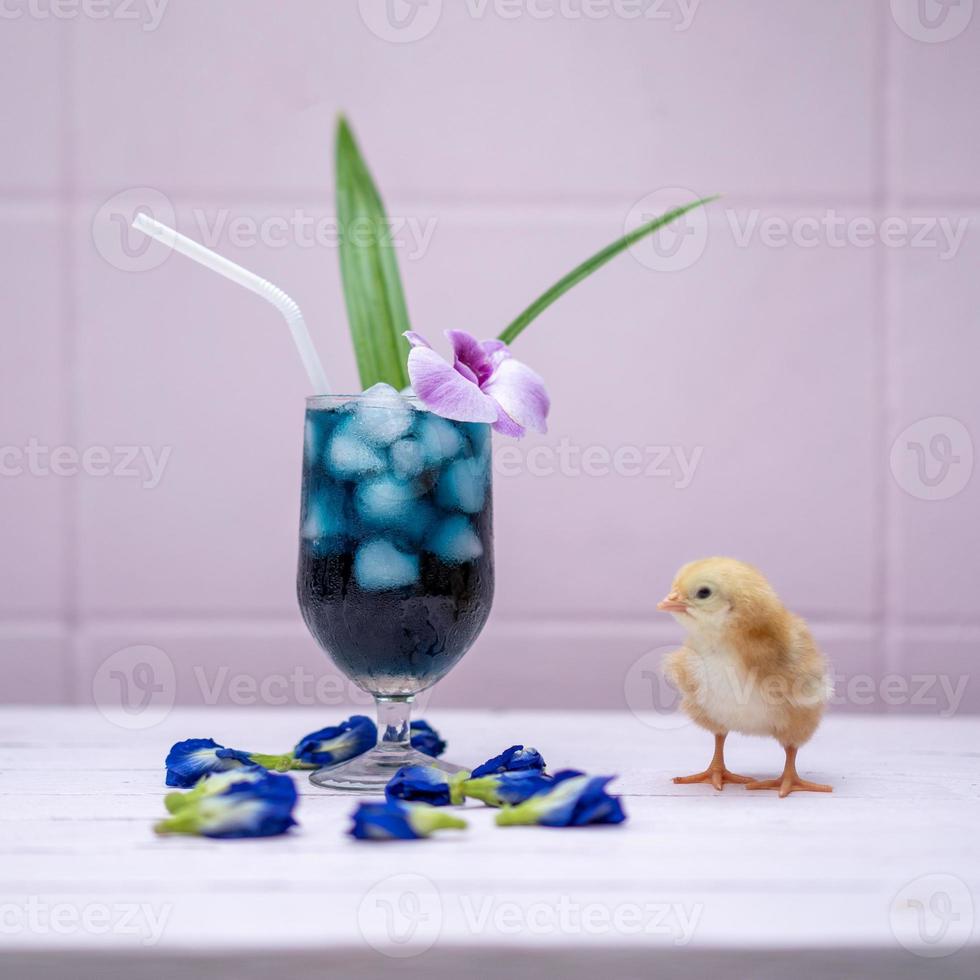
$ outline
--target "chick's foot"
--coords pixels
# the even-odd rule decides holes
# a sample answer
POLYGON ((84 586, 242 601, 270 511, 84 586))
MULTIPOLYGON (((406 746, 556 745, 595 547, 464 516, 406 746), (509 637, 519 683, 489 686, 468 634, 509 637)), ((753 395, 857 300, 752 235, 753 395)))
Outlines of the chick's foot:
POLYGON ((736 774, 723 767, 710 767, 703 772, 687 776, 680 776, 672 778, 675 784, 689 784, 710 782, 716 790, 722 790, 724 783, 751 784, 754 780, 750 777, 736 774))
POLYGON ((778 790, 779 798, 784 798, 793 792, 798 791, 829 793, 834 790, 830 785, 815 783, 801 778, 798 774, 795 766, 797 750, 789 746, 786 750, 786 762, 782 776, 776 779, 762 780, 749 780, 746 785, 746 790, 764 790, 771 789, 778 790))
POLYGON ((783 798, 795 791, 804 791, 830 793, 834 790, 830 785, 814 783, 800 778, 790 779, 782 778, 763 780, 750 780, 746 786, 746 790, 759 790, 774 789, 779 791, 779 797, 783 798))
POLYGON ((706 782, 710 782, 716 790, 722 790, 725 783, 749 784, 753 781, 751 777, 735 774, 728 770, 724 763, 724 745, 727 734, 715 734, 715 751, 709 767, 704 771, 693 775, 674 777, 673 782, 677 784, 690 784, 706 782))

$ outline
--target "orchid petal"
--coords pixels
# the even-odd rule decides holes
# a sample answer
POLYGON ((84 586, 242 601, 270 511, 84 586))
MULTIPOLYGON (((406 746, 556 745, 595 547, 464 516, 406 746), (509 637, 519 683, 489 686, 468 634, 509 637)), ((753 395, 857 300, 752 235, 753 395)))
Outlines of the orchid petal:
POLYGON ((498 418, 493 424, 493 429, 503 435, 517 438, 521 438, 525 435, 526 429, 514 421, 503 409, 498 406, 498 418))
POLYGON ((419 347, 431 349, 431 346, 425 338, 420 334, 414 331, 406 331, 402 334, 408 341, 412 348, 419 347))
POLYGON ((458 421, 490 423, 498 419, 498 409, 494 399, 482 392, 478 385, 466 379, 438 354, 430 348, 416 345, 410 352, 408 360, 408 371, 415 394, 426 407, 442 417, 458 421))
POLYGON ((485 348, 477 339, 467 332, 458 330, 446 330, 445 334, 452 344, 455 356, 455 367, 457 371, 462 367, 466 369, 463 373, 470 373, 474 376, 474 380, 482 387, 489 379, 493 373, 494 366, 485 348))
POLYGON ((541 377, 525 364, 512 358, 507 358, 499 363, 493 376, 483 387, 483 391, 494 399, 513 421, 519 425, 541 433, 547 432, 546 418, 550 407, 550 400, 541 377))

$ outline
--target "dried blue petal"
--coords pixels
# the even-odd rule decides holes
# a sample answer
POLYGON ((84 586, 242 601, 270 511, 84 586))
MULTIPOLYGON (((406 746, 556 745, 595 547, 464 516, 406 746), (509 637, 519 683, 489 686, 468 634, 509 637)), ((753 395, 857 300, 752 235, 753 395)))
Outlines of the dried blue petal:
POLYGON ((440 737, 439 733, 424 720, 411 720, 410 727, 410 739, 412 747, 426 755, 433 757, 439 757, 446 750, 446 742, 440 737))
POLYGON ((377 742, 377 729, 374 721, 365 716, 355 715, 338 725, 326 728, 303 737, 295 747, 293 755, 297 761, 318 766, 334 765, 356 757, 374 746, 377 742))
POLYGON ((274 836, 284 833, 297 823, 291 816, 297 800, 295 784, 289 776, 260 770, 259 775, 252 771, 245 773, 245 778, 219 780, 220 788, 216 793, 199 792, 196 788, 186 796, 198 795, 184 806, 178 806, 171 817, 159 823, 155 829, 158 834, 189 834, 221 839, 274 836))
POLYGON ((491 806, 515 805, 522 802, 539 793, 549 791, 554 785, 554 778, 535 770, 498 773, 477 778, 468 779, 462 783, 460 790, 465 797, 477 799, 491 806))
POLYGON ((348 832, 355 839, 370 840, 417 839, 427 836, 437 829, 464 829, 468 826, 465 821, 452 816, 444 810, 419 803, 403 803, 399 801, 390 801, 383 803, 361 803, 352 815, 353 823, 348 832))
POLYGON ((488 775, 510 771, 522 771, 529 770, 544 771, 546 762, 534 748, 526 748, 522 745, 513 745, 497 756, 488 760, 472 771, 472 777, 477 778, 488 775))
POLYGON ((433 766, 421 765, 412 765, 400 768, 386 786, 385 795, 390 802, 396 800, 421 802, 434 806, 458 805, 464 801, 459 787, 469 777, 469 773, 465 771, 451 775, 433 766))
POLYGON ((535 824, 554 827, 584 826, 590 824, 618 824, 627 819, 620 799, 607 793, 604 788, 615 776, 591 777, 570 769, 555 774, 553 787, 546 792, 538 794, 515 806, 503 808, 496 818, 497 825, 502 826, 535 824))
POLYGON ((166 759, 166 785, 185 788, 193 786, 205 775, 253 763, 249 754, 238 750, 225 748, 211 739, 189 739, 173 745, 166 759))

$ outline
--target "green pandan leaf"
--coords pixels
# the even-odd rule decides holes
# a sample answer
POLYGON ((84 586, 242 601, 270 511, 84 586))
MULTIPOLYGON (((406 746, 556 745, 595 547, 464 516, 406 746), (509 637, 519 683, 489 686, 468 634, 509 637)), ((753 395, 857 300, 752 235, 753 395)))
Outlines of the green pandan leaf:
POLYGON ((336 135, 336 199, 340 265, 349 323, 362 386, 366 389, 379 382, 385 382, 400 390, 409 384, 406 364, 409 347, 402 335, 410 326, 389 223, 383 202, 346 120, 339 117, 336 135))
POLYGON ((498 339, 509 344, 541 313, 572 288, 633 244, 675 220, 691 210, 715 200, 720 195, 714 195, 671 210, 657 218, 635 229, 614 242, 579 265, 538 298, 504 329, 498 339))

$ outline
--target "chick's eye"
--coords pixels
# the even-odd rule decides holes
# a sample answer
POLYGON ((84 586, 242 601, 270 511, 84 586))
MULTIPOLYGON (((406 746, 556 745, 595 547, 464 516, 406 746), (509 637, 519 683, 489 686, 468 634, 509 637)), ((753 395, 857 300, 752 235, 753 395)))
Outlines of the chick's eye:
POLYGON ((706 599, 710 597, 712 593, 710 588, 706 587, 701 587, 696 594, 696 598, 701 599, 706 599))

